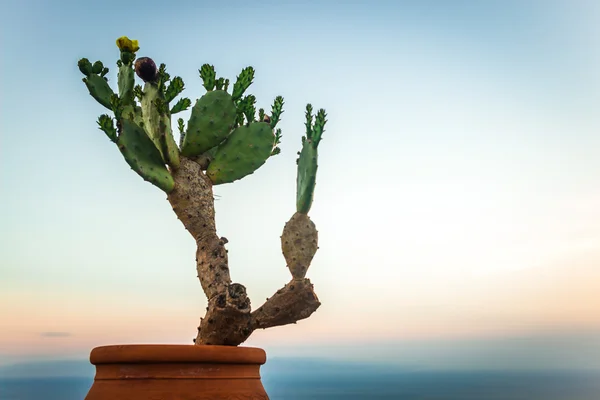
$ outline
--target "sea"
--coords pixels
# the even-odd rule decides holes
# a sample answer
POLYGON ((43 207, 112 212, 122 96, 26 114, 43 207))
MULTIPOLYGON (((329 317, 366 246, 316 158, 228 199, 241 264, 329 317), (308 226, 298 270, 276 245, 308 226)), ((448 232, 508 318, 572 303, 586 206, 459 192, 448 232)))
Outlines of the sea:
MULTIPOLYGON (((357 367, 345 368, 343 364, 335 365, 301 364, 287 365, 280 362, 263 366, 261 370, 263 385, 272 400, 373 400, 384 399, 429 400, 600 400, 600 372, 572 371, 453 371, 407 370, 384 368, 363 368, 357 367)), ((83 400, 93 380, 92 375, 75 377, 41 377, 35 378, 13 377, 0 377, 0 400, 83 400)))

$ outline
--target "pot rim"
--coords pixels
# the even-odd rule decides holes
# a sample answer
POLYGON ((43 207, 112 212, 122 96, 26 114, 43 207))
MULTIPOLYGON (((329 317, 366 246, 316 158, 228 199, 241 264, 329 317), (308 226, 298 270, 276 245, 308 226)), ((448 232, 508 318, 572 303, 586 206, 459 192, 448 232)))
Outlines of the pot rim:
POLYGON ((111 364, 136 364, 159 363, 210 363, 233 364, 256 364, 261 365, 266 362, 266 353, 262 348, 233 346, 203 345, 144 344, 129 344, 127 345, 112 345, 96 347, 90 352, 90 361, 92 365, 111 364))

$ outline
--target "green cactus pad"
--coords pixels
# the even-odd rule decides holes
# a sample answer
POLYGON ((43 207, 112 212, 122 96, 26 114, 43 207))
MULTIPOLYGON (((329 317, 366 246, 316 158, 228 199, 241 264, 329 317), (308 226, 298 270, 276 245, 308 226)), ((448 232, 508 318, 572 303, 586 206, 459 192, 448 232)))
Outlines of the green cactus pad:
POLYGON ((317 147, 313 145, 310 141, 305 140, 298 161, 297 184, 297 212, 303 214, 307 214, 311 207, 314 194, 314 188, 316 184, 316 180, 318 153, 317 147))
POLYGON ((171 125, 171 121, 168 115, 162 114, 159 123, 159 127, 161 147, 169 165, 174 168, 179 168, 180 162, 179 149, 174 138, 171 125))
POLYGON ((314 223, 307 214, 297 212, 292 217, 285 225, 281 237, 282 252, 285 258, 287 266, 291 273, 294 279, 303 279, 318 248, 318 232, 314 223))
POLYGON ((249 66, 242 70, 240 74, 237 78, 233 86, 232 95, 233 101, 236 102, 241 99, 244 93, 249 87, 252 83, 254 78, 255 71, 254 71, 253 67, 249 66))
POLYGON ((111 101, 111 97, 114 93, 105 78, 94 74, 92 74, 82 79, 87 87, 91 96, 95 99, 102 105, 108 109, 112 111, 111 101))
POLYGON ((118 76, 118 82, 119 96, 124 104, 130 104, 130 105, 134 103, 134 70, 132 65, 130 64, 121 63, 119 67, 118 76))
POLYGON ((180 163, 179 154, 179 150, 172 133, 170 118, 168 114, 168 109, 164 110, 159 109, 156 103, 164 102, 164 95, 156 83, 150 82, 146 82, 141 102, 144 127, 148 135, 162 155, 164 161, 173 167, 178 168, 180 163))
POLYGON ((86 58, 83 58, 78 61, 78 67, 81 73, 82 73, 86 76, 88 76, 92 74, 93 67, 90 61, 86 58))
POLYGON ((120 123, 120 133, 117 140, 117 144, 126 161, 134 171, 138 173, 143 179, 153 184, 167 193, 171 192, 175 186, 173 178, 165 166, 161 154, 152 141, 147 135, 143 128, 136 124, 131 120, 127 118, 123 118, 120 123))
POLYGON ((213 65, 208 64, 204 64, 199 71, 200 76, 203 81, 203 85, 207 91, 211 91, 215 88, 216 78, 216 72, 213 65))
POLYGON ((169 86, 166 88, 165 93, 165 99, 168 104, 183 91, 185 86, 182 78, 180 77, 174 77, 170 82, 169 86))
POLYGON ((308 104, 306 110, 306 136, 302 138, 302 142, 303 146, 297 161, 298 165, 297 178, 297 212, 303 214, 307 214, 312 206, 315 184, 316 186, 316 175, 318 167, 318 146, 321 140, 326 122, 326 114, 324 109, 320 109, 316 116, 314 126, 313 122, 312 105, 308 104))
POLYGON ((227 92, 220 90, 215 90, 208 92, 198 100, 192 108, 190 117, 181 150, 181 153, 186 156, 191 157, 200 155, 223 142, 230 134, 233 128, 236 116, 236 108, 231 96, 227 92))
POLYGON ((180 98, 175 105, 171 108, 170 113, 171 115, 187 110, 190 106, 192 101, 188 98, 180 98))
POLYGON ((207 175, 215 185, 233 182, 253 173, 264 164, 271 154, 275 140, 275 136, 269 124, 265 122, 253 122, 248 125, 241 126, 235 129, 225 142, 218 147, 213 159, 206 171, 207 175))

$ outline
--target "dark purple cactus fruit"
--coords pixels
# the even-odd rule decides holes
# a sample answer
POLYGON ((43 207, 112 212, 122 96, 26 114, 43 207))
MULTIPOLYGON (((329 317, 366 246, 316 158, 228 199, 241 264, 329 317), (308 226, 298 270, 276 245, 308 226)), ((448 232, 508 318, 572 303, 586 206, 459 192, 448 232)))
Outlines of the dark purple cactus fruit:
POLYGON ((144 82, 155 81, 157 76, 157 68, 155 62, 151 58, 147 57, 141 57, 136 60, 135 65, 135 71, 138 77, 144 81, 144 82))

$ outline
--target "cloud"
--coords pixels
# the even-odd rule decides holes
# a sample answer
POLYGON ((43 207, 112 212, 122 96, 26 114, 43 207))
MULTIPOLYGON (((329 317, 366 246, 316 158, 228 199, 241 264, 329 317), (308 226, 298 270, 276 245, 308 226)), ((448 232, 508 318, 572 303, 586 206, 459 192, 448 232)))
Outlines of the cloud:
POLYGON ((40 336, 45 337, 67 337, 71 336, 71 333, 67 332, 61 332, 50 331, 46 332, 42 332, 41 331, 40 336))

